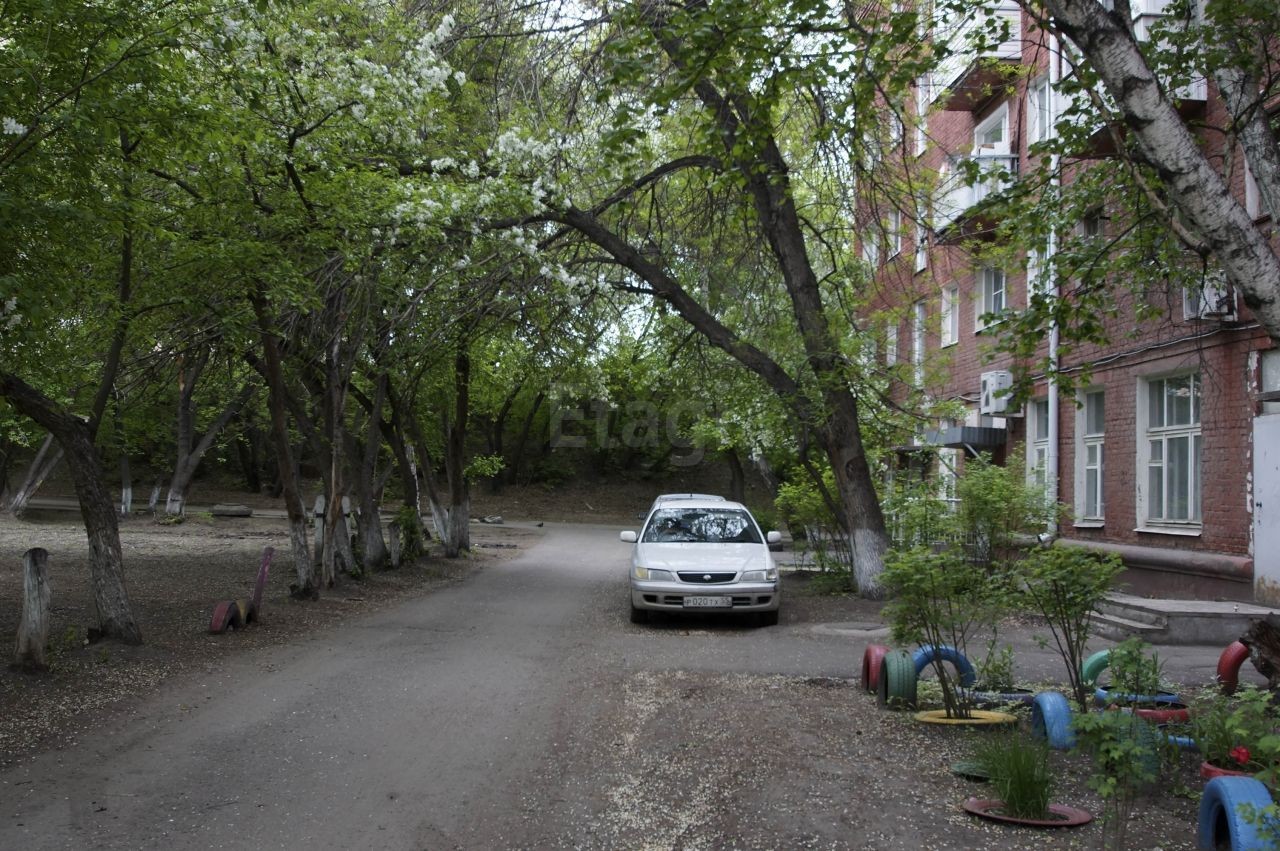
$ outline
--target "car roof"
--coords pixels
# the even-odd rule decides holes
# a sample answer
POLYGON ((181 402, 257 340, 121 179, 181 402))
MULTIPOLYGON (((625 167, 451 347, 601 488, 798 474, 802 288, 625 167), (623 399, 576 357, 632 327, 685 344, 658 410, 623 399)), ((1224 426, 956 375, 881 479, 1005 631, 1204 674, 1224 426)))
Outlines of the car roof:
POLYGON ((744 504, 730 501, 722 497, 707 497, 709 498, 695 497, 666 501, 656 500, 651 512, 659 509, 680 508, 699 508, 732 509, 749 511, 744 504), (679 503, 673 506, 672 503, 679 503))
POLYGON ((674 501, 697 501, 726 502, 727 500, 722 496, 709 494, 693 493, 669 493, 657 496, 654 500, 654 506, 661 502, 674 501))

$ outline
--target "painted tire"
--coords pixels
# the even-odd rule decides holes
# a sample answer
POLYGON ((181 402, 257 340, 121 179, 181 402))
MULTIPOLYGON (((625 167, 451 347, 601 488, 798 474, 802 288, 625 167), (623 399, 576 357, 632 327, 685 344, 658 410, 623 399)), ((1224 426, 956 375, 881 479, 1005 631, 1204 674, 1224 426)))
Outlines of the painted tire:
POLYGON ((1216 674, 1217 680, 1225 694, 1233 694, 1238 687, 1240 670, 1244 661, 1249 658, 1249 648, 1240 641, 1235 641, 1224 649, 1218 660, 1216 674))
POLYGON ((875 692, 878 684, 882 659, 889 650, 888 646, 877 644, 871 644, 865 649, 862 664, 860 684, 865 692, 875 692))
POLYGON ((955 667, 959 676, 959 685, 966 687, 971 687, 976 684, 976 672, 972 664, 963 653, 953 647, 945 645, 938 646, 932 645, 922 645, 911 656, 917 676, 930 664, 938 658, 952 663, 955 667))
POLYGON ((1032 703, 1031 727, 1033 735, 1047 740, 1050 747, 1057 750, 1068 750, 1075 745, 1075 736, 1071 726, 1071 710, 1067 698, 1059 692, 1046 691, 1036 695, 1032 703))
POLYGON ((1169 734, 1167 731, 1161 730, 1165 740, 1170 745, 1185 751, 1199 751, 1199 746, 1193 737, 1189 736, 1169 734))
MULTIPOLYGON (((1159 708, 1183 703, 1176 693, 1162 692, 1152 695, 1114 694, 1109 686, 1096 688, 1094 697, 1096 706, 1105 707, 1115 703, 1138 704, 1159 708)), ((1155 723, 1165 723, 1156 720, 1155 723)))
POLYGON ((1199 772, 1201 777, 1206 780, 1210 780, 1220 777, 1248 777, 1253 776, 1251 772, 1220 767, 1206 761, 1202 761, 1199 772))
POLYGON ((1198 824, 1198 845, 1205 849, 1226 848, 1235 851, 1267 848, 1268 844, 1259 834, 1256 826, 1246 822, 1239 811, 1240 805, 1249 804, 1258 809, 1271 805, 1272 799, 1265 786, 1253 777, 1219 777, 1209 781, 1205 787, 1200 806, 1198 824))
POLYGON ((914 709, 917 696, 917 675, 911 656, 906 651, 898 650, 887 653, 883 658, 877 684, 877 703, 882 707, 893 709, 914 709))
POLYGON ((1091 686, 1096 686, 1098 677, 1109 667, 1110 650, 1101 650, 1088 657, 1081 665, 1081 674, 1082 682, 1091 686))
POLYGON ((1134 710, 1136 715, 1153 724, 1159 725, 1170 724, 1184 724, 1190 721, 1189 707, 1179 703, 1158 703, 1155 708, 1138 707, 1134 710))

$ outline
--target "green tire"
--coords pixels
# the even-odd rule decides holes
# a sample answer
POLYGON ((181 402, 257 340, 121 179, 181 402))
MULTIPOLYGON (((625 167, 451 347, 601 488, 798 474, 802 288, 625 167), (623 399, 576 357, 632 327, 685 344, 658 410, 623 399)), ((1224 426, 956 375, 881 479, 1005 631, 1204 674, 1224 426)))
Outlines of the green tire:
POLYGON ((911 654, 903 650, 896 650, 886 654, 881 662, 881 668, 877 686, 877 702, 879 706, 895 710, 915 708, 917 697, 917 673, 911 654))
POLYGON ((1091 687, 1096 686, 1098 678, 1109 665, 1110 650, 1100 650, 1086 659, 1081 666, 1081 676, 1084 683, 1091 687))

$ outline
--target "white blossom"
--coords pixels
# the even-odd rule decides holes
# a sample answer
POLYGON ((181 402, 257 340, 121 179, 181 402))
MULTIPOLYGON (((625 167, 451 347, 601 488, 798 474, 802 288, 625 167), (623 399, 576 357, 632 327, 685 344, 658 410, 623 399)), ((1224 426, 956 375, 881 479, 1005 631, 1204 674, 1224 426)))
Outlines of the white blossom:
POLYGON ((14 119, 6 116, 0 122, 3 126, 3 133, 7 135, 22 135, 26 133, 28 128, 14 119))

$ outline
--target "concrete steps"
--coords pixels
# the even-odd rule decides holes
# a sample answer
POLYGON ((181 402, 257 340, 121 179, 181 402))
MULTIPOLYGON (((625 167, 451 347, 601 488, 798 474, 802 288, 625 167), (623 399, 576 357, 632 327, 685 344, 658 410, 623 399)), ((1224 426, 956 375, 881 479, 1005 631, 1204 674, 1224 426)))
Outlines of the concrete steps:
POLYGON ((1136 636, 1150 643, 1170 645, 1214 645, 1225 646, 1240 637, 1247 629, 1250 622, 1278 611, 1244 602, 1149 598, 1113 593, 1092 614, 1094 635, 1116 641, 1136 636))

